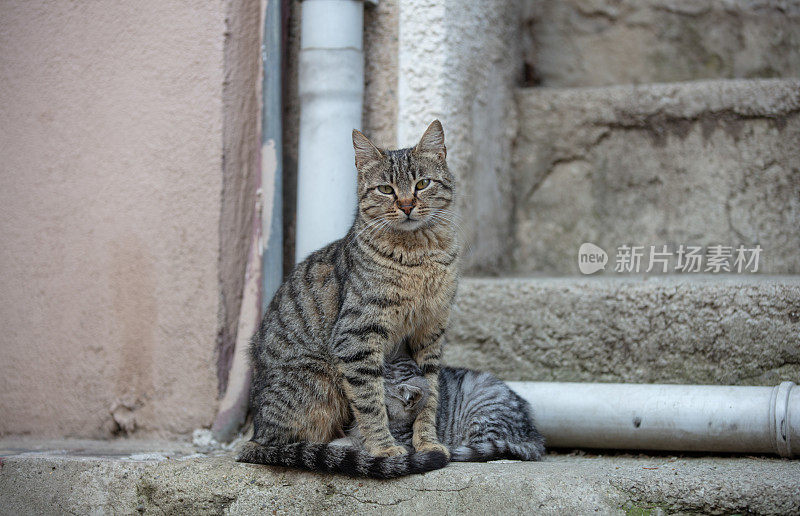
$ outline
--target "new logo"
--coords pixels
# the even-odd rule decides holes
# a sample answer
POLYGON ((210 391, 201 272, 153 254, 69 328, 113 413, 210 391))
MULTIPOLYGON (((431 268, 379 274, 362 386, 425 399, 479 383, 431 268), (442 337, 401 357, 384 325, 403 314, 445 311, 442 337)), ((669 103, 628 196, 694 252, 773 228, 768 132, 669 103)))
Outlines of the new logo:
POLYGON ((596 245, 591 243, 583 243, 580 247, 578 253, 578 265, 580 272, 586 275, 592 274, 600 270, 604 269, 608 261, 608 255, 603 249, 596 245))

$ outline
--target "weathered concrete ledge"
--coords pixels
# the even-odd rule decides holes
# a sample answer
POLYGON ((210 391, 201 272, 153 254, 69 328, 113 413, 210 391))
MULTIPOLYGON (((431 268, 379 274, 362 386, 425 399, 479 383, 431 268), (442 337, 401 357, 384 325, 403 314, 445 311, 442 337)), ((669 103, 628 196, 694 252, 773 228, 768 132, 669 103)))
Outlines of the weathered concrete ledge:
POLYGON ((462 278, 455 306, 444 359, 449 364, 488 370, 507 380, 548 381, 607 381, 657 383, 773 385, 785 380, 800 380, 800 277, 718 276, 683 275, 643 278, 599 277, 548 279, 525 278, 507 279, 462 278))
POLYGON ((71 441, 42 443, 0 441, 0 456, 4 457, 0 472, 1 514, 358 514, 371 513, 406 514, 526 514, 603 514, 724 513, 787 514, 800 512, 800 461, 753 457, 673 457, 548 455, 544 462, 532 463, 501 461, 484 464, 453 464, 442 470, 392 481, 371 481, 235 463, 230 453, 212 456, 186 455, 191 451, 185 444, 71 441))
POLYGON ((576 255, 580 244, 590 241, 611 252, 621 245, 669 245, 672 251, 680 244, 693 245, 762 246, 760 273, 800 274, 800 217, 800 79, 780 80, 724 80, 682 83, 563 89, 539 88, 518 90, 519 128, 511 182, 515 193, 512 268, 515 273, 578 274, 576 255))

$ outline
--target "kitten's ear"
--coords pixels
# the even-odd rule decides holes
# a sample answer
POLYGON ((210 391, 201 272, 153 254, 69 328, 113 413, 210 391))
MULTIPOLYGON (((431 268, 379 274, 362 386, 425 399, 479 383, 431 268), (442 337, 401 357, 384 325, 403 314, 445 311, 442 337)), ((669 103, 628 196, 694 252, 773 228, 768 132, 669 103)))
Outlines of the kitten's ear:
POLYGON ((352 133, 353 144, 355 152, 355 163, 358 170, 369 164, 382 159, 383 155, 379 149, 363 134, 355 128, 352 133))
POLYGON ((422 399, 423 393, 422 389, 412 385, 406 384, 399 385, 400 397, 404 404, 410 409, 414 408, 419 402, 422 399))
POLYGON ((428 154, 433 156, 437 159, 444 161, 447 153, 444 141, 444 135, 442 125, 438 119, 432 122, 426 130, 418 144, 414 148, 414 152, 420 155, 428 154))

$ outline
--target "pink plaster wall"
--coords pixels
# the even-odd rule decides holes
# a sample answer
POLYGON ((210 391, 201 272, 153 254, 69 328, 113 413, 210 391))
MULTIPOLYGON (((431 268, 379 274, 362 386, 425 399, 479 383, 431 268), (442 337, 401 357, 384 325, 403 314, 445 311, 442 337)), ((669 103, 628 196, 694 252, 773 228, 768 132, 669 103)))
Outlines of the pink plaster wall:
MULTIPOLYGON (((229 117, 224 100, 241 92, 222 90, 226 77, 226 21, 232 6, 244 4, 258 15, 258 2, 220 2, 167 0, 68 2, 60 1, 7 0, 0 3, 0 373, 0 435, 19 434, 102 437, 126 432, 138 435, 177 435, 211 423, 217 403, 217 340, 236 315, 244 261, 220 252, 221 230, 234 232, 233 247, 247 249, 247 220, 237 220, 237 203, 251 202, 249 168, 256 165, 251 145, 257 145, 257 110, 229 117), (240 156, 230 174, 245 174, 234 182, 236 193, 224 192, 223 148, 240 156), (226 123, 243 127, 232 143, 222 141, 226 123), (223 221, 223 205, 233 203, 223 221)), ((255 88, 252 70, 239 78, 242 88, 255 88)), ((253 50, 244 53, 251 64, 258 51, 257 22, 253 50)))

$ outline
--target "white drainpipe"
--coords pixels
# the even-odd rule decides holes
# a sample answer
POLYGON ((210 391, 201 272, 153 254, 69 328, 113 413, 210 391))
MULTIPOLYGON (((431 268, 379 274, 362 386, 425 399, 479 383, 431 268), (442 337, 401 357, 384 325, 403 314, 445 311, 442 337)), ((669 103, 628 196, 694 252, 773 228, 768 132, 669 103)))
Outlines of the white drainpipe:
POLYGON ((546 439, 548 446, 559 447, 757 453, 774 453, 785 457, 800 456, 800 389, 792 382, 784 382, 774 387, 722 386, 531 382, 508 382, 509 386, 533 406, 537 426, 546 439))
POLYGON ((299 82, 300 118, 297 193, 296 260, 300 261, 311 252, 345 235, 353 220, 356 203, 356 174, 351 135, 353 129, 361 127, 364 84, 362 40, 363 36, 363 2, 359 0, 304 0, 302 6, 301 47, 299 59, 299 82))

